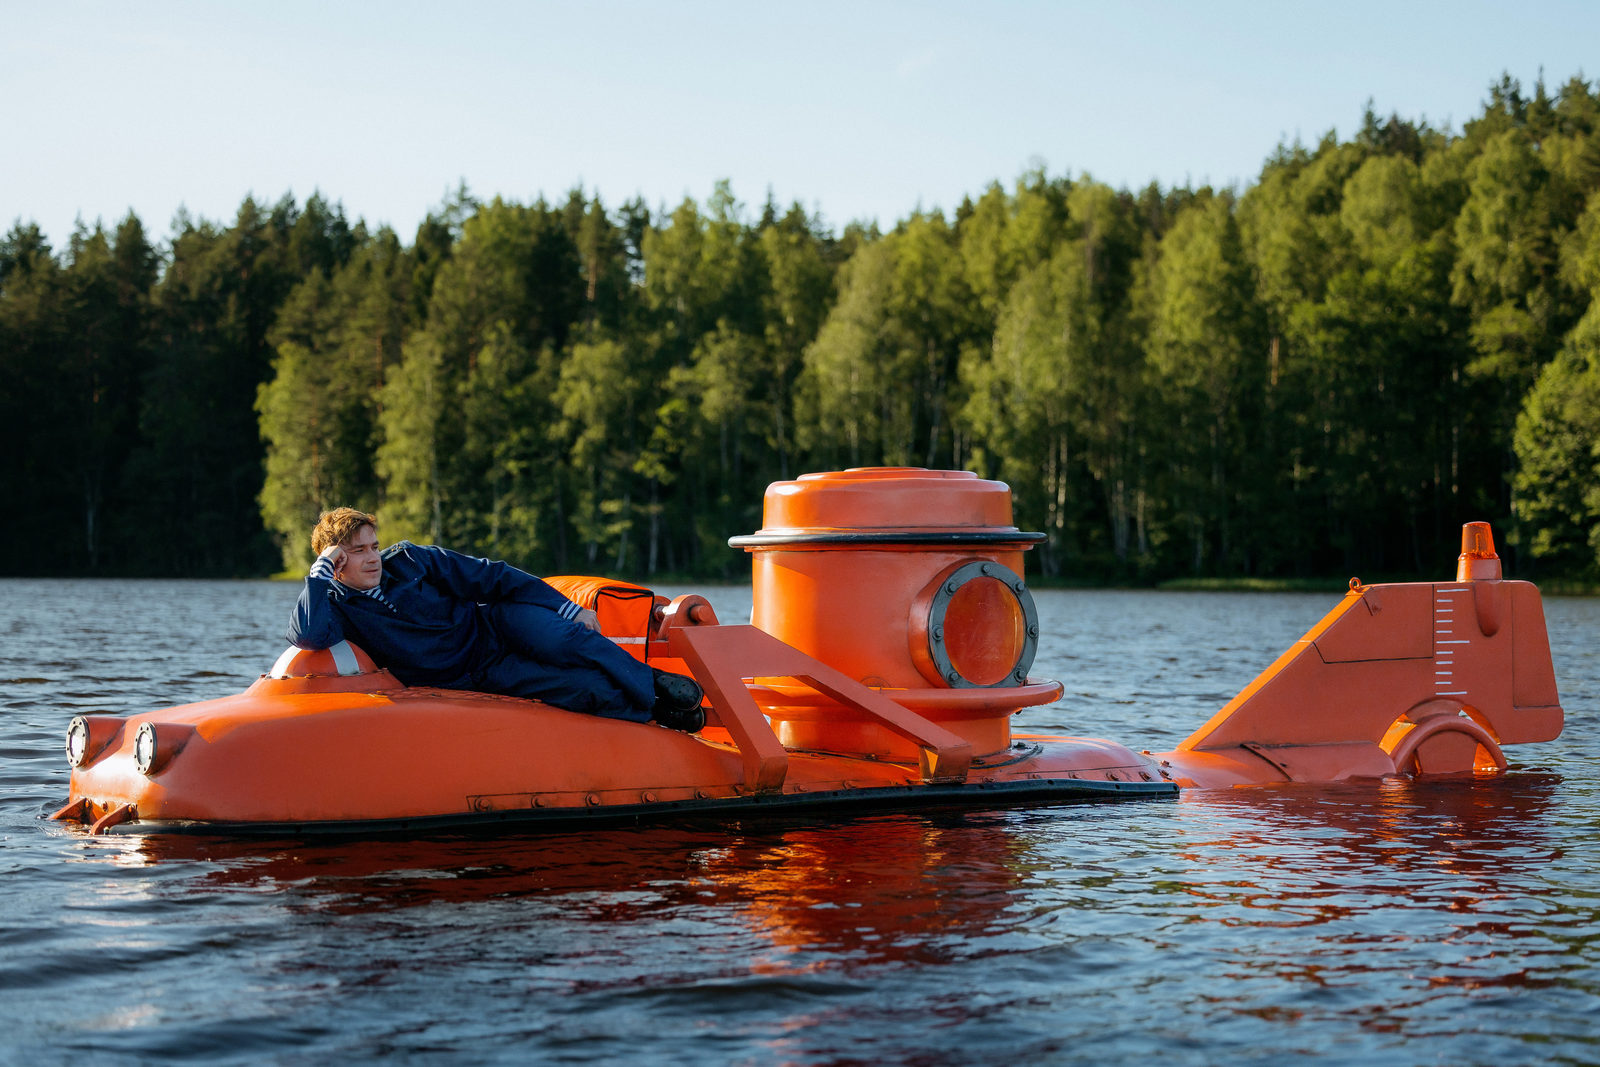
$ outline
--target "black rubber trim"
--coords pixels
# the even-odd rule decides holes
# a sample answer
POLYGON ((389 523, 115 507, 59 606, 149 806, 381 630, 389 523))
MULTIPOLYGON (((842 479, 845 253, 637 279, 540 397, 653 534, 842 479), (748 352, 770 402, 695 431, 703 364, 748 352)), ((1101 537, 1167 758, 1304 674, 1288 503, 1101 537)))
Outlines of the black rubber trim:
POLYGON ((1175 798, 1178 786, 1166 781, 1130 782, 1050 779, 1003 782, 951 783, 855 789, 801 794, 781 794, 580 808, 530 808, 386 820, 250 823, 240 822, 130 821, 109 829, 110 834, 172 834, 262 838, 414 836, 440 830, 504 832, 507 828, 537 831, 610 825, 632 826, 694 818, 718 821, 791 817, 824 812, 862 813, 935 807, 972 808, 1175 798))
POLYGON ((1018 544, 1037 544, 1046 540, 1047 535, 1041 532, 1012 531, 950 531, 928 532, 903 531, 810 533, 804 532, 742 535, 729 538, 729 547, 739 548, 781 546, 834 546, 887 545, 891 544, 952 546, 1018 544))

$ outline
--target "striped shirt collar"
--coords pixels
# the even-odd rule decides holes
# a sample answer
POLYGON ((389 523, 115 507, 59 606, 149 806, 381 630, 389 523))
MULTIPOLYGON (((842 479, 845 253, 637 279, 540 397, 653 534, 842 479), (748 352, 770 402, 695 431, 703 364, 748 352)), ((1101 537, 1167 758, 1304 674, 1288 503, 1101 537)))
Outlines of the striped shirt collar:
POLYGON ((384 595, 381 589, 381 584, 368 589, 357 589, 334 578, 333 583, 341 592, 344 596, 359 595, 369 596, 385 606, 393 613, 397 614, 398 610, 392 601, 384 595))

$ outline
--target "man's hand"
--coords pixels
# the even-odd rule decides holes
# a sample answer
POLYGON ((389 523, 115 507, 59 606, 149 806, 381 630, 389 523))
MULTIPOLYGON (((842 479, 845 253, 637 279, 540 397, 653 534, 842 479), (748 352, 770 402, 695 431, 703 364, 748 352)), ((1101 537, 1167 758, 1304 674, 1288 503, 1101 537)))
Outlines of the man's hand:
POLYGON ((589 630, 599 632, 599 625, 597 615, 595 611, 591 609, 583 609, 578 612, 573 621, 589 630))
POLYGON ((338 578, 348 557, 346 550, 340 545, 334 544, 324 549, 317 560, 312 565, 311 571, 314 576, 338 578))

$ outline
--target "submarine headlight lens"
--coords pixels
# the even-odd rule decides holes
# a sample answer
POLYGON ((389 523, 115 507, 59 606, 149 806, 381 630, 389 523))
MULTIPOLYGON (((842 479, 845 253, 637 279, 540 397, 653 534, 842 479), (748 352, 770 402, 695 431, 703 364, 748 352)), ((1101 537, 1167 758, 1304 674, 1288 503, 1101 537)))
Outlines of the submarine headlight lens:
POLYGON ((82 765, 87 755, 89 739, 89 726, 84 716, 76 716, 70 722, 66 732, 65 748, 69 764, 75 768, 82 765))
POLYGON ((156 761, 157 749, 157 739, 153 725, 145 722, 139 728, 136 734, 134 748, 134 763, 141 774, 149 775, 156 761))

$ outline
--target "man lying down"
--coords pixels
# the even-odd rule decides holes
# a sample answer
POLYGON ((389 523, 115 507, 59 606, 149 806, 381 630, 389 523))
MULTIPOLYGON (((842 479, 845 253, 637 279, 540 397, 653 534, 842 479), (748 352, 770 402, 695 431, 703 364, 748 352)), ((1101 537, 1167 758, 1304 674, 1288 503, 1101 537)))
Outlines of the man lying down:
POLYGON ((380 552, 375 516, 344 506, 322 513, 310 536, 316 555, 286 632, 290 643, 304 649, 323 649, 349 638, 407 685, 480 691, 536 699, 572 711, 661 725, 692 733, 705 726, 701 688, 692 679, 646 666, 598 632, 596 613, 568 600, 540 578, 502 562, 471 557, 442 548, 401 541, 380 552))

